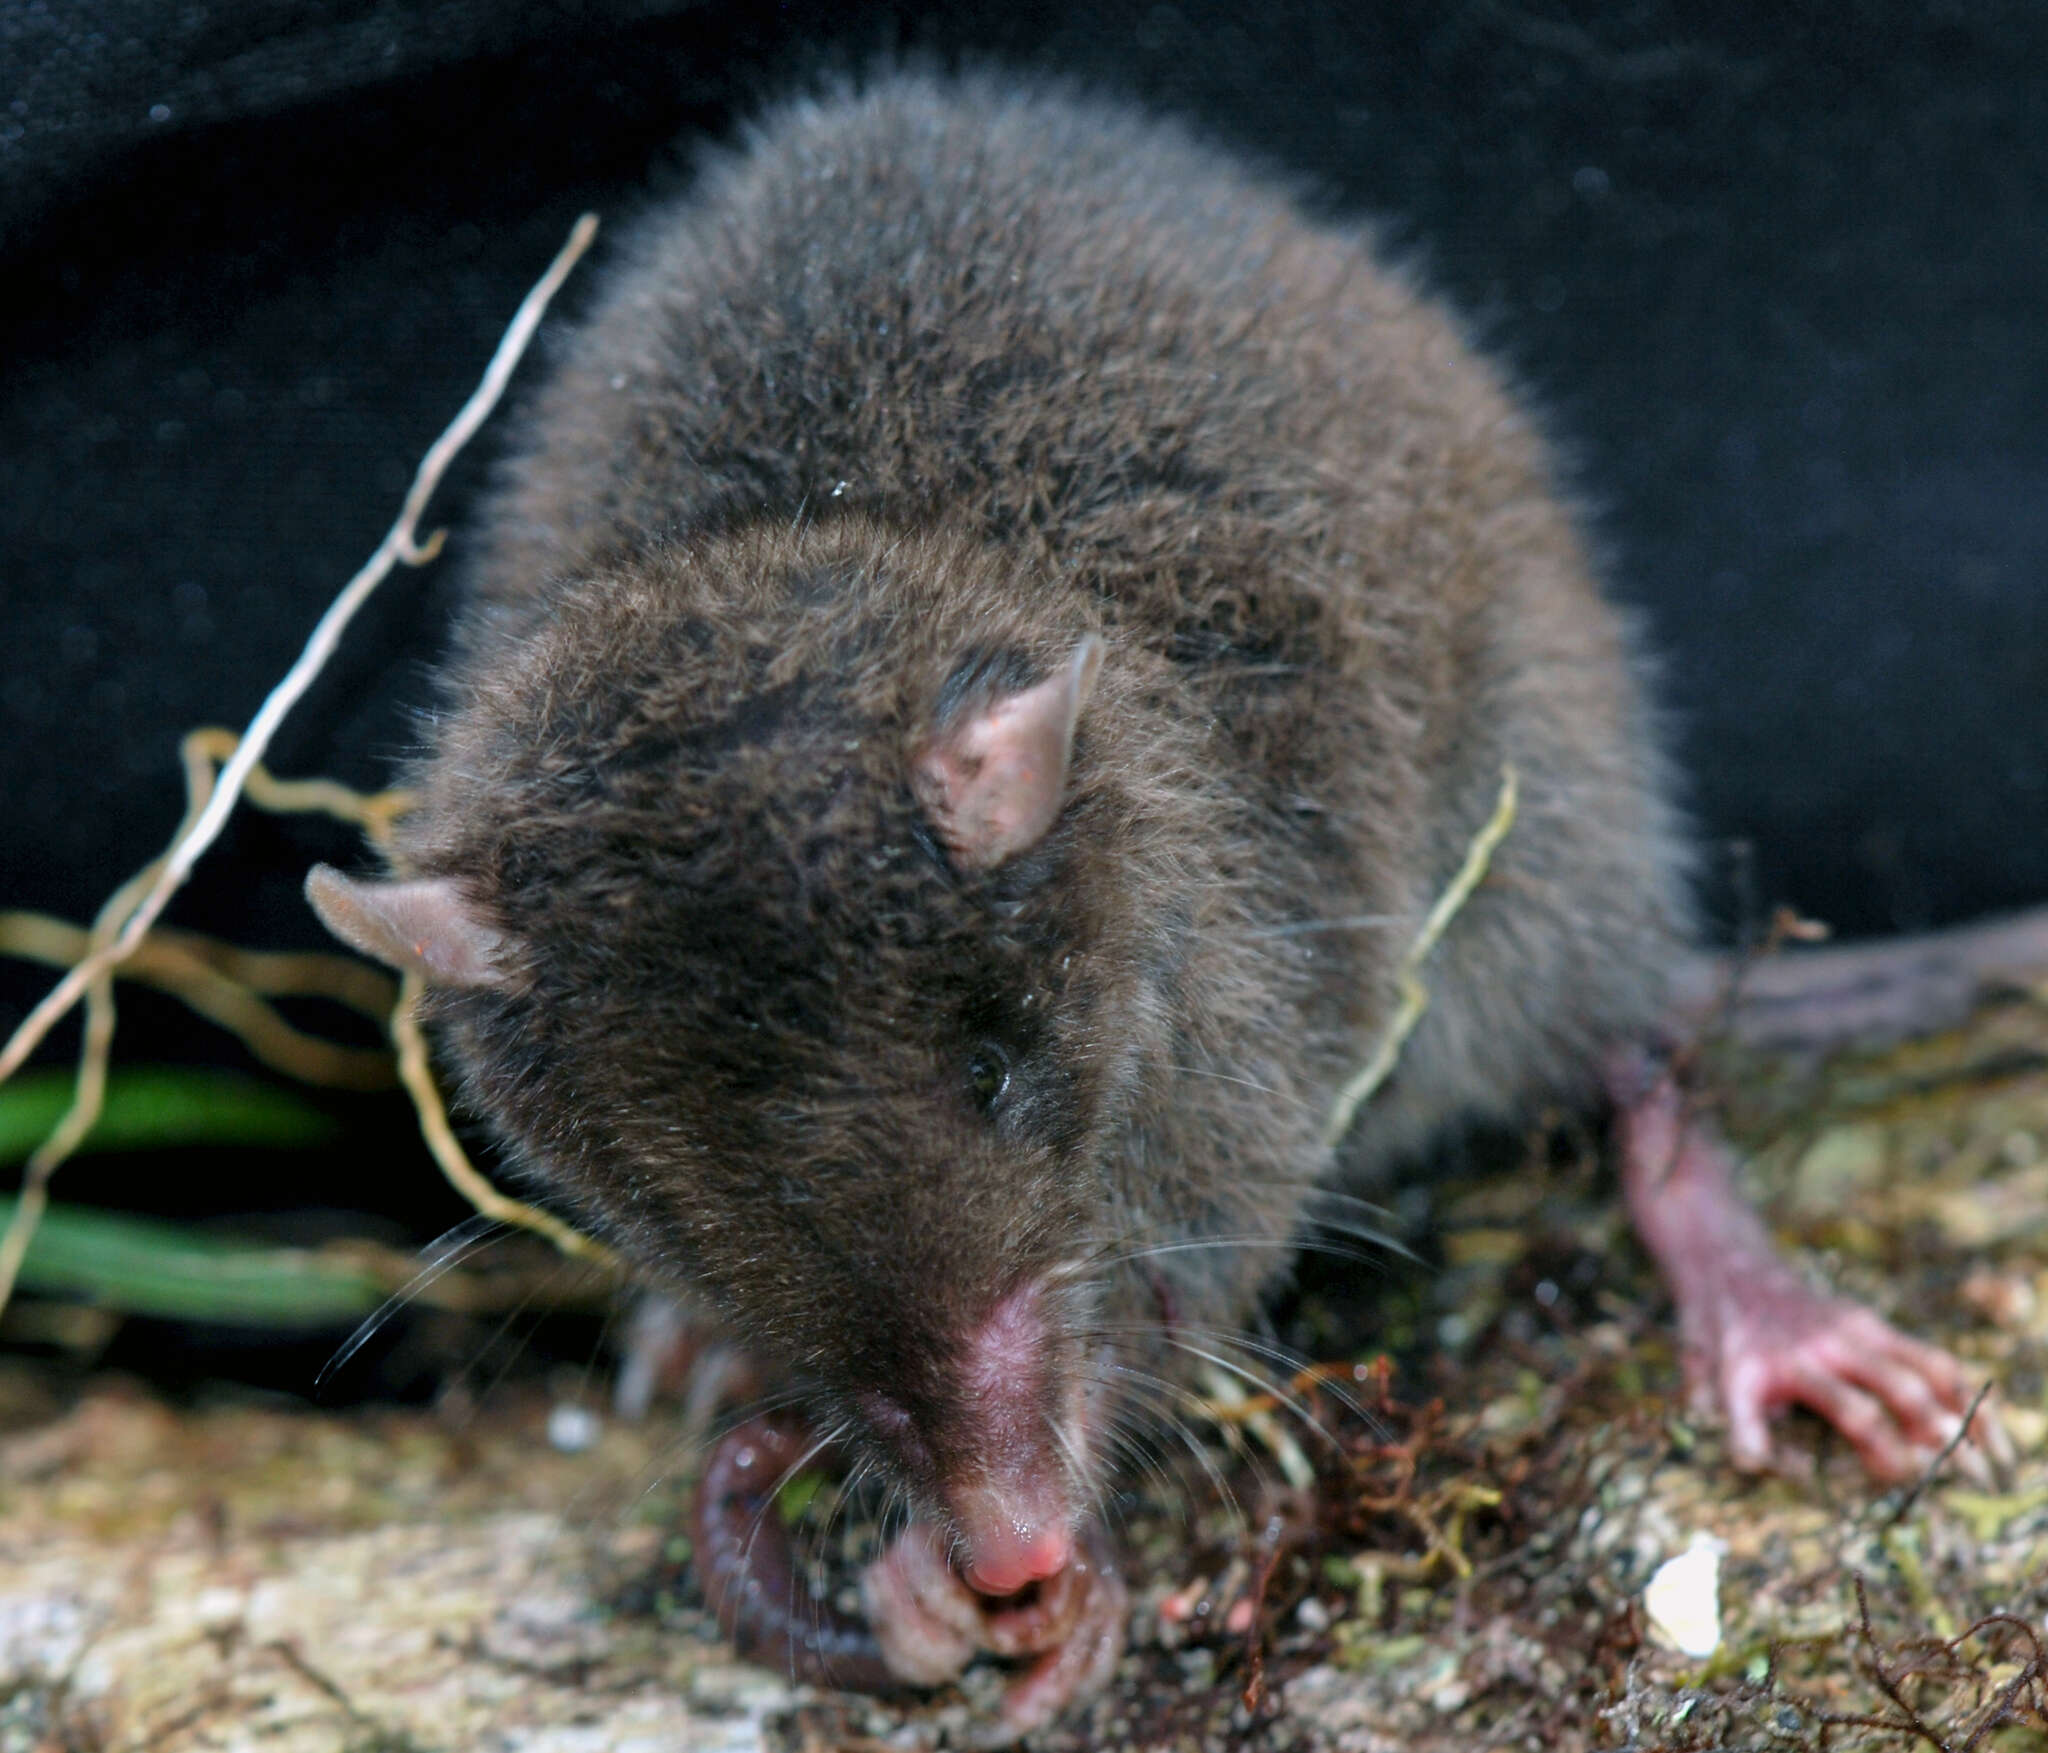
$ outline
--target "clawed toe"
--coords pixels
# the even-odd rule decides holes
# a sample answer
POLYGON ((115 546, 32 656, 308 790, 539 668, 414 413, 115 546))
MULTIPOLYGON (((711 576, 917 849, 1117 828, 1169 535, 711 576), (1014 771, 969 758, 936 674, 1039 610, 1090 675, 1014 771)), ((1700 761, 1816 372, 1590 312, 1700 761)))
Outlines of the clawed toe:
POLYGON ((1963 1367, 1947 1354, 1904 1336, 1865 1308, 1817 1299, 1809 1317, 1766 1339, 1740 1330, 1726 1334, 1720 1364, 1719 1392, 1728 1417, 1732 1457, 1747 1470, 1766 1470, 1777 1464, 1768 1421, 1777 1409, 1796 1404, 1813 1411, 1844 1435, 1873 1478, 1896 1485, 1920 1476, 1947 1451, 1957 1469, 1976 1482, 1989 1483, 1996 1468, 2010 1464, 2013 1445, 1991 1406, 1978 1406, 1967 1438, 1958 1442, 1971 1397, 1963 1367))
POLYGON ((1066 1574, 1072 1604, 1058 1642, 1010 1686, 1003 1703, 999 1740, 994 1733, 981 1744, 995 1746, 1049 1722, 1075 1701, 1098 1691, 1110 1681, 1124 1646, 1129 1594, 1098 1542, 1092 1542, 1066 1574))
POLYGON ((1123 1648, 1129 1596, 1098 1531, 1085 1533, 1074 1561, 1023 1598, 992 1600, 972 1591, 949 1562, 944 1537, 932 1524, 918 1523, 905 1530, 861 1577, 867 1618, 890 1669, 901 1681, 920 1686, 938 1685, 957 1676, 977 1654, 1036 1659, 1009 1685, 998 1722, 989 1726, 976 1745, 998 1747, 1050 1721, 1071 1703, 1105 1685, 1123 1648))
POLYGON ((1871 1311, 1817 1291, 1783 1260, 1761 1222, 1735 1191, 1732 1151, 1711 1125, 1688 1109, 1675 1082, 1623 1057, 1608 1066, 1622 1148, 1624 1185, 1637 1229, 1665 1272, 1677 1301, 1692 1408, 1726 1415, 1731 1459, 1745 1470, 1767 1470, 1779 1464, 1769 1428, 1772 1415, 1790 1404, 1807 1407, 1841 1430, 1873 1475, 1889 1483, 1916 1478, 1942 1457, 1968 1417, 1969 1435, 1949 1452, 1951 1463, 1971 1478, 1988 1479, 2013 1460, 2013 1445, 1992 1407, 1971 1408, 1974 1389, 1963 1366, 1947 1353, 1900 1333, 1871 1311))
POLYGON ((916 1523, 903 1531, 884 1554, 862 1573, 861 1588, 866 1616, 891 1673, 913 1686, 934 1686, 956 1677, 984 1646, 982 1605, 948 1563, 941 1534, 928 1523, 916 1523))

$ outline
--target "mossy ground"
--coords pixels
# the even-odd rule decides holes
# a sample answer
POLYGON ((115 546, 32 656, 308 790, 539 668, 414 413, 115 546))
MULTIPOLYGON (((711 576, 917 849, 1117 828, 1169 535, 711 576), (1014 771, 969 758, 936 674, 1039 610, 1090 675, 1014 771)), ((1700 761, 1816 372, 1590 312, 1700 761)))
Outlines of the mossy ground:
MULTIPOLYGON (((1750 1151, 1756 1192, 1778 1229, 1836 1281, 1992 1379, 2021 1461, 1990 1487, 1945 1472, 1910 1494, 1875 1492, 1817 1423, 1789 1421, 1799 1477, 1748 1479, 1729 1468, 1717 1433, 1687 1419, 1660 1289, 1624 1232, 1596 1149, 1563 1127, 1409 1196, 1401 1220, 1437 1238, 1431 1265, 1390 1267, 1362 1305, 1345 1267, 1313 1274, 1278 1336, 1315 1349, 1358 1327, 1394 1361, 1305 1388, 1334 1443, 1303 1438, 1318 1483, 1292 1491, 1256 1438, 1214 1448, 1234 1505, 1190 1462, 1142 1481, 1123 1508, 1139 1612, 1115 1691, 1042 1741, 1047 1748, 1654 1749, 2048 1748, 2048 1007, 2015 995, 1949 1036, 1850 1061, 1722 1066, 1727 1122, 1750 1151), (1642 1606, 1650 1575, 1700 1533, 1722 1540, 1720 1650, 1700 1661, 1665 1646, 1642 1606)), ((25 1362, 0 1374, 0 1753, 172 1753, 223 1747, 363 1753, 935 1745, 959 1734, 969 1698, 950 1692, 911 1712, 794 1690, 721 1652, 690 1580, 673 1426, 602 1424, 593 1447, 565 1454, 547 1440, 550 1411, 596 1386, 531 1378, 439 1411, 320 1411, 226 1400, 175 1408, 142 1384, 102 1379, 62 1386, 25 1362)))

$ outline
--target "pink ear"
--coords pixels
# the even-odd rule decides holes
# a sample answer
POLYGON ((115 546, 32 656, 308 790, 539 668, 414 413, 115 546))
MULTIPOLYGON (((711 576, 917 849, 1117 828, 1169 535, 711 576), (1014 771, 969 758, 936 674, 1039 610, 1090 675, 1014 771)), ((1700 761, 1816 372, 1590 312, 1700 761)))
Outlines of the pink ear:
POLYGON ((523 982, 510 957, 511 944, 503 932, 483 922, 452 879, 377 881, 350 878, 325 864, 313 867, 304 885, 307 898, 327 928, 350 946, 402 972, 416 973, 432 984, 449 987, 515 989, 523 982))
POLYGON ((1092 634, 1080 642, 1070 660, 1051 678, 1023 691, 984 702, 941 730, 913 761, 913 788, 957 864, 968 869, 988 869, 1037 843, 1052 826, 1063 804, 1075 725, 1098 675, 1104 647, 1092 634))

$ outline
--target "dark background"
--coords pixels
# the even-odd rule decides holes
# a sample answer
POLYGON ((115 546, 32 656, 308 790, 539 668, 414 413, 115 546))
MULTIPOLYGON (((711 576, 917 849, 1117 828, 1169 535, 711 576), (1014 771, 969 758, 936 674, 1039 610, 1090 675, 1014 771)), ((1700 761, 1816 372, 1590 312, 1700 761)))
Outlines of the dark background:
MULTIPOLYGON (((1298 178, 1320 211, 1373 216, 1530 387, 1574 461, 1621 597, 1645 610, 1708 855, 1710 912, 1722 934, 1783 899, 1852 933, 1891 932, 2048 898, 2048 8, 2015 0, 1687 7, 1658 0, 1300 0, 1263 4, 858 5, 497 0, 0 3, 0 286, 8 303, 0 394, 0 902, 82 917, 159 846, 178 815, 175 738, 197 722, 244 723, 332 593, 380 539, 422 450, 467 394, 515 304, 585 206, 616 219, 687 180, 688 150, 789 84, 884 53, 985 57, 1072 74, 1173 111, 1298 178)), ((276 766, 373 782, 404 745, 448 607, 443 573, 399 576, 276 747, 276 766)), ((318 942, 295 891, 308 859, 348 853, 346 836, 252 820, 235 830, 172 916, 252 943, 318 942)), ((171 1007, 135 1000, 128 1055, 215 1052, 171 1007)), ((457 526, 493 444, 487 435, 434 508, 457 526)), ((44 978, 0 970, 0 1021, 10 1025, 44 978)), ((74 1168, 66 1192, 159 1203, 138 1178, 128 1192, 74 1168)), ((356 1204, 386 1196, 359 1157, 356 1204)), ((285 1199, 245 1185, 227 1203, 285 1199)))

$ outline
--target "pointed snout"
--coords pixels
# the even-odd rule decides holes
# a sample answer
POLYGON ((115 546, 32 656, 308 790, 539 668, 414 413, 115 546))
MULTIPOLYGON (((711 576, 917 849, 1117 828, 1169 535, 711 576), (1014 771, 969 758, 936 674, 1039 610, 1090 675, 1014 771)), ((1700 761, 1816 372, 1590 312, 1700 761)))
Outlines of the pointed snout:
POLYGON ((1010 1596, 1065 1569, 1075 1558, 1075 1538, 1064 1510, 1037 1517, 1017 1514, 1014 1508, 990 1504, 988 1516, 976 1513, 980 1506, 956 1505, 955 1516, 964 1544, 961 1572, 968 1585, 978 1593, 996 1597, 1010 1596))
POLYGON ((949 1527, 952 1565, 970 1589, 986 1597, 1005 1598, 1066 1572, 1076 1561, 1087 1489, 1085 1470, 1092 1447, 1082 1409, 1086 1387, 1074 1367, 1056 1292, 1043 1279, 1028 1281, 985 1305, 938 1354, 936 1381, 914 1397, 872 1386, 854 1398, 858 1416, 949 1527))
POLYGON ((1060 1382, 1055 1322, 1046 1285, 1033 1281, 1000 1300, 969 1333, 960 1359, 959 1396, 975 1433, 975 1464, 950 1479, 946 1496, 961 1543, 960 1571, 971 1588, 990 1596, 1006 1596, 1058 1574, 1074 1560, 1076 1546, 1073 1489, 1055 1429, 1076 1384, 1060 1382))

